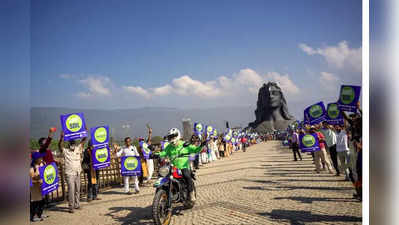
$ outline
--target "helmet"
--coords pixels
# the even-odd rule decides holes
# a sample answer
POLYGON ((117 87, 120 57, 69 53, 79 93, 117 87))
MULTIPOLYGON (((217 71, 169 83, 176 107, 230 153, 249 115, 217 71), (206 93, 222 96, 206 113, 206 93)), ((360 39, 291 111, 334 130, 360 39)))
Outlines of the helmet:
POLYGON ((180 140, 181 137, 180 132, 177 128, 173 128, 169 130, 167 137, 169 142, 172 142, 173 144, 177 144, 177 141, 180 140))

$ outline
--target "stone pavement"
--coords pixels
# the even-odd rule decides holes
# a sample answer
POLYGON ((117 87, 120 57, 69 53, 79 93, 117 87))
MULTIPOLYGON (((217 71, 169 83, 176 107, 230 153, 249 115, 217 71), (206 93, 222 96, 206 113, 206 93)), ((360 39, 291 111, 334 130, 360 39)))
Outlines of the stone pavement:
MULTIPOLYGON (((360 202, 352 199, 353 189, 350 182, 344 181, 344 177, 336 177, 326 172, 318 174, 314 173, 314 166, 311 155, 302 154, 304 160, 295 162, 290 149, 280 146, 279 142, 275 141, 251 146, 246 153, 239 151, 229 157, 201 167, 197 172, 197 201, 195 207, 190 210, 177 211, 173 216, 171 224, 177 225, 200 224, 342 224, 361 224, 362 218, 362 206, 360 202)), ((138 195, 124 195, 120 187, 103 192, 99 196, 103 200, 81 203, 83 209, 71 214, 67 213, 67 203, 60 204, 46 211, 50 217, 36 224, 152 224, 151 207, 155 189, 151 187, 143 187, 138 195)))

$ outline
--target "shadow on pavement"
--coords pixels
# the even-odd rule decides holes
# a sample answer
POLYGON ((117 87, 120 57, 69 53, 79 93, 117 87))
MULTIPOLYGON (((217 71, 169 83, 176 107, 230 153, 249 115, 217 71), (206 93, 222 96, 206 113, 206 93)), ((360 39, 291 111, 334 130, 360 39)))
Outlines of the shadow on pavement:
MULTIPOLYGON (((153 223, 152 212, 152 205, 145 207, 113 207, 109 208, 109 213, 105 214, 105 216, 109 216, 111 217, 117 222, 123 225, 151 225, 155 223, 153 223), (121 211, 125 211, 126 210, 130 211, 127 216, 117 216, 119 215, 121 211)), ((186 209, 181 205, 176 205, 173 209, 172 217, 175 216, 185 215, 181 212, 186 209)))
POLYGON ((308 197, 276 197, 273 199, 278 200, 292 200, 297 201, 303 203, 311 203, 314 201, 324 201, 341 202, 358 202, 357 200, 350 198, 326 198, 308 197))
POLYGON ((271 214, 267 212, 263 213, 258 213, 259 215, 271 218, 271 219, 280 220, 287 220, 289 221, 291 225, 308 224, 312 222, 331 222, 335 223, 344 222, 361 222, 362 218, 361 217, 341 215, 329 215, 317 214, 313 214, 309 211, 297 210, 272 210, 271 214))
POLYGON ((348 181, 343 180, 345 179, 339 180, 329 180, 325 179, 321 180, 312 180, 308 179, 310 180, 304 179, 280 179, 276 181, 287 182, 350 182, 348 181))
POLYGON ((131 225, 142 224, 146 225, 153 224, 152 219, 152 209, 151 211, 152 206, 148 206, 144 208, 142 207, 113 207, 109 208, 109 213, 105 214, 105 216, 107 216, 111 217, 117 222, 123 225, 131 225), (128 215, 126 216, 119 216, 120 212, 123 211, 127 211, 125 210, 129 211, 128 215))
POLYGON ((67 207, 58 206, 54 206, 48 209, 45 210, 50 211, 66 212, 69 212, 69 208, 67 207))
POLYGON ((243 187, 243 189, 254 190, 294 190, 298 189, 313 190, 321 190, 338 191, 349 190, 353 190, 353 188, 351 187, 321 187, 315 186, 317 187, 305 186, 279 186, 273 187, 255 186, 246 186, 248 187, 243 187))

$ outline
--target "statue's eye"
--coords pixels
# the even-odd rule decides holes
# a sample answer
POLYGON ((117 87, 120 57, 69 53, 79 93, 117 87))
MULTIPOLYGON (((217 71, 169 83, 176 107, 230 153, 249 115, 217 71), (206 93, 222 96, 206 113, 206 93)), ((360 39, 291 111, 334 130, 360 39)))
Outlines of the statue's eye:
POLYGON ((279 93, 279 91, 274 90, 270 92, 272 95, 278 95, 279 93))

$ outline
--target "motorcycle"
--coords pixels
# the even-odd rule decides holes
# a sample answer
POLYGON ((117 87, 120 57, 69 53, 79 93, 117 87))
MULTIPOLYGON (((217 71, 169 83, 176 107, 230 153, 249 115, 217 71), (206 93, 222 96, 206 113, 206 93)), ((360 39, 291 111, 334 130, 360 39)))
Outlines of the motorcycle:
MULTIPOLYGON (((153 201, 152 210, 153 220, 156 225, 169 225, 172 217, 173 204, 178 203, 182 203, 186 209, 190 209, 194 207, 195 202, 190 200, 187 185, 183 177, 182 172, 171 164, 172 159, 159 169, 159 175, 162 177, 157 180, 154 185, 156 189, 155 195, 153 201)), ((193 180, 195 180, 195 172, 191 169, 191 175, 193 180)), ((183 155, 179 155, 175 158, 181 157, 185 157, 189 156, 185 154, 183 155)), ((196 198, 196 189, 194 184, 193 189, 196 198)))

